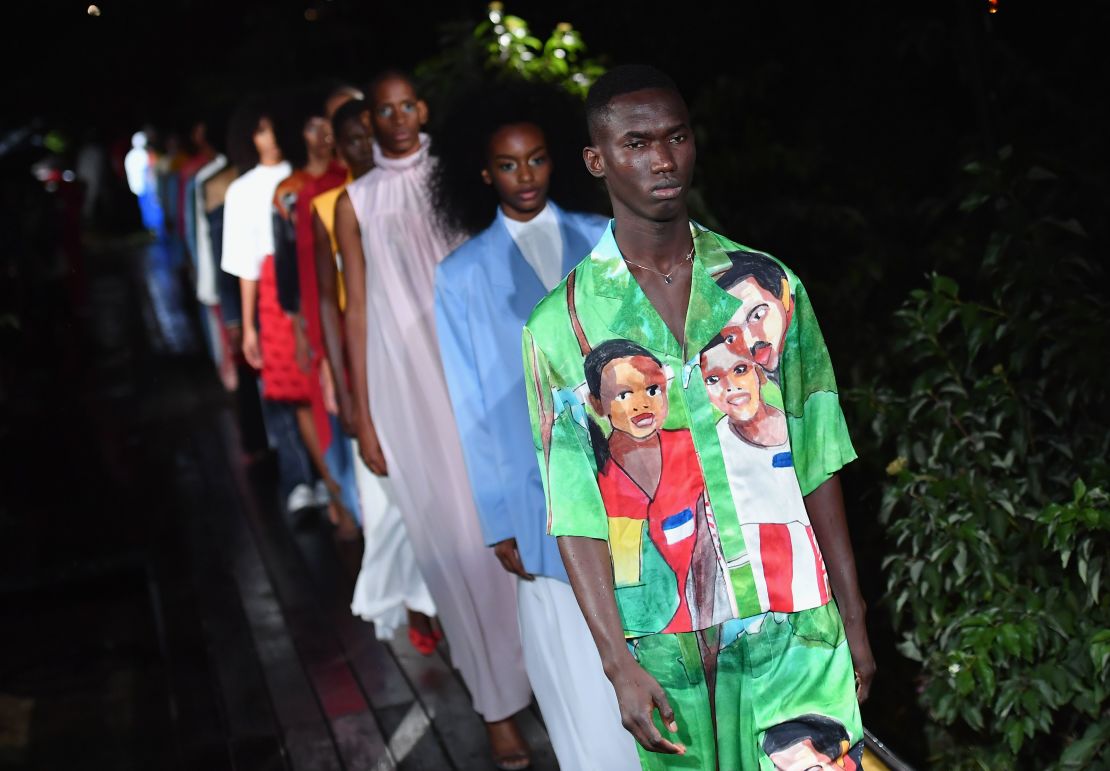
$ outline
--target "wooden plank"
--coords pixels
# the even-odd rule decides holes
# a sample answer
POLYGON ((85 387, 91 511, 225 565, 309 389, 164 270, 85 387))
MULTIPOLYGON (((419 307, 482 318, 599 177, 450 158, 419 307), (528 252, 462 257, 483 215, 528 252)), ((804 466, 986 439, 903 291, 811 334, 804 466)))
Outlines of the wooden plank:
POLYGON ((222 700, 222 711, 226 722, 228 752, 235 768, 285 768, 279 728, 256 651, 232 569, 236 539, 229 504, 232 494, 219 474, 201 472, 201 449, 191 444, 178 455, 176 476, 183 510, 178 517, 190 557, 192 586, 204 620, 203 629, 222 700))
MULTIPOLYGON (((390 646, 376 639, 372 625, 353 616, 349 608, 356 575, 352 574, 360 562, 338 548, 340 559, 335 559, 337 550, 327 526, 294 532, 293 536, 308 570, 313 575, 319 605, 327 614, 338 634, 346 656, 372 706, 383 735, 387 737, 392 760, 380 763, 379 768, 391 767, 394 759, 398 768, 413 771, 449 768, 451 764, 432 727, 431 721, 394 656, 390 646)), ((397 636, 408 644, 406 632, 402 630, 397 636)))
MULTIPOLYGON (((322 612, 312 590, 312 582, 289 535, 282 513, 256 505, 258 498, 247 484, 244 475, 233 470, 233 476, 239 477, 244 513, 272 584, 289 637, 285 638, 286 644, 293 646, 301 660, 310 685, 328 726, 340 762, 347 768, 361 768, 365 757, 380 758, 388 754, 387 746, 363 693, 326 618, 322 612), (358 737, 358 744, 349 737, 358 737)), ((221 427, 226 440, 234 435, 226 415, 221 427)), ((302 695, 301 706, 305 708, 302 695)))
MULTIPOLYGON (((275 585, 263 562, 262 551, 246 521, 252 504, 251 493, 236 462, 231 461, 224 442, 219 440, 228 417, 222 415, 219 423, 206 422, 199 425, 195 440, 200 451, 202 476, 207 486, 224 493, 207 508, 223 526, 215 529, 213 544, 217 544, 227 559, 226 567, 234 583, 235 592, 238 596, 266 687, 266 691, 280 729, 289 764, 296 771, 330 771, 342 768, 332 734, 291 638, 291 629, 287 627, 275 585)), ((258 741, 237 742, 243 764, 261 746, 258 741)), ((237 704, 234 694, 242 691, 232 672, 224 685, 237 704)))

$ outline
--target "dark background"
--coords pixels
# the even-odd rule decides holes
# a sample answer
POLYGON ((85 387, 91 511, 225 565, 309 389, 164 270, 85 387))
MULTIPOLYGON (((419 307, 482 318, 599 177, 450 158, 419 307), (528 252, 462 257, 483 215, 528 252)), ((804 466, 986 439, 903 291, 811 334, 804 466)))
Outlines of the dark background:
MULTIPOLYGON (((1027 165, 1043 165, 1070 182, 1066 208, 1085 224, 1093 241, 1105 244, 1109 124, 1105 98, 1110 72, 1104 42, 1110 16, 1108 3, 998 2, 993 14, 987 0, 870 3, 842 2, 643 3, 518 1, 506 3, 505 11, 524 17, 541 40, 562 20, 579 29, 592 55, 608 64, 654 62, 674 76, 690 103, 697 126, 699 157, 697 181, 709 211, 729 237, 779 256, 801 275, 812 295, 845 393, 902 375, 884 367, 893 311, 930 270, 968 273, 982 255, 981 230, 956 212, 967 161, 993 157, 1006 146, 1027 165)), ((487 12, 483 2, 325 0, 318 2, 203 0, 103 0, 99 18, 86 14, 87 2, 42 2, 6 6, 1 57, 5 80, 0 130, 6 132, 35 121, 42 130, 60 130, 76 142, 94 128, 103 141, 127 136, 145 124, 183 131, 197 118, 227 111, 248 92, 336 78, 363 84, 383 66, 412 67, 442 50, 444 24, 471 29, 487 12)), ((867 452, 866 426, 848 409, 863 457, 844 476, 880 672, 864 721, 911 761, 925 757, 921 715, 914 705, 916 668, 895 653, 880 564, 885 545, 875 514, 886 457, 867 452)), ((4 161, 3 175, 27 174, 27 169, 4 161)))

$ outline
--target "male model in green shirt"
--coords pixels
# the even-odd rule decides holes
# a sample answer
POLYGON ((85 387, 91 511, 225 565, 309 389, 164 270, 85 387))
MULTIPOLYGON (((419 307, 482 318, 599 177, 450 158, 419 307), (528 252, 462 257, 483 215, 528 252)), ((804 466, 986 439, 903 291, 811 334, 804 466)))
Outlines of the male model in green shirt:
POLYGON ((686 201, 696 155, 686 104, 671 79, 652 67, 616 67, 596 82, 586 103, 592 144, 583 151, 587 170, 607 184, 615 219, 591 253, 537 306, 524 330, 523 345, 533 436, 548 501, 549 530, 558 540, 571 582, 617 696, 625 726, 639 742, 644 769, 856 769, 860 763, 863 736, 857 703, 866 697, 874 671, 837 471, 855 457, 838 400, 832 367, 805 288, 795 274, 769 255, 742 246, 689 221, 686 201))

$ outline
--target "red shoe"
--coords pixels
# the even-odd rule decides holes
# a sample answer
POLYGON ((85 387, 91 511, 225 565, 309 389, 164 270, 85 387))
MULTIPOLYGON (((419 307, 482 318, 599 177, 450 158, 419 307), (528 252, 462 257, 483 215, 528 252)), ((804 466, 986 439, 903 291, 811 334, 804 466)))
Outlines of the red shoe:
POLYGON ((430 656, 436 651, 437 643, 442 638, 442 634, 437 632, 430 634, 424 634, 410 627, 408 631, 408 635, 410 642, 417 651, 425 656, 430 656))

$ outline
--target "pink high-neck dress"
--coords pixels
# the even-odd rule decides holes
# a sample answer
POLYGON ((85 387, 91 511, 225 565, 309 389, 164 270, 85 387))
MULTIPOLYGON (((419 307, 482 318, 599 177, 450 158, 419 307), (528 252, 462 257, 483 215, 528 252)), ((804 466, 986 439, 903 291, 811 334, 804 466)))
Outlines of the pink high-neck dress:
POLYGON ((426 186, 434 161, 429 155, 429 139, 422 134, 420 151, 402 159, 386 159, 374 145, 375 168, 346 188, 360 226, 366 262, 367 372, 370 407, 418 566, 433 598, 450 647, 451 658, 472 695, 475 710, 487 721, 501 720, 529 705, 531 693, 524 666, 516 612, 515 583, 483 541, 436 339, 434 281, 436 265, 454 248, 435 226, 426 186))

